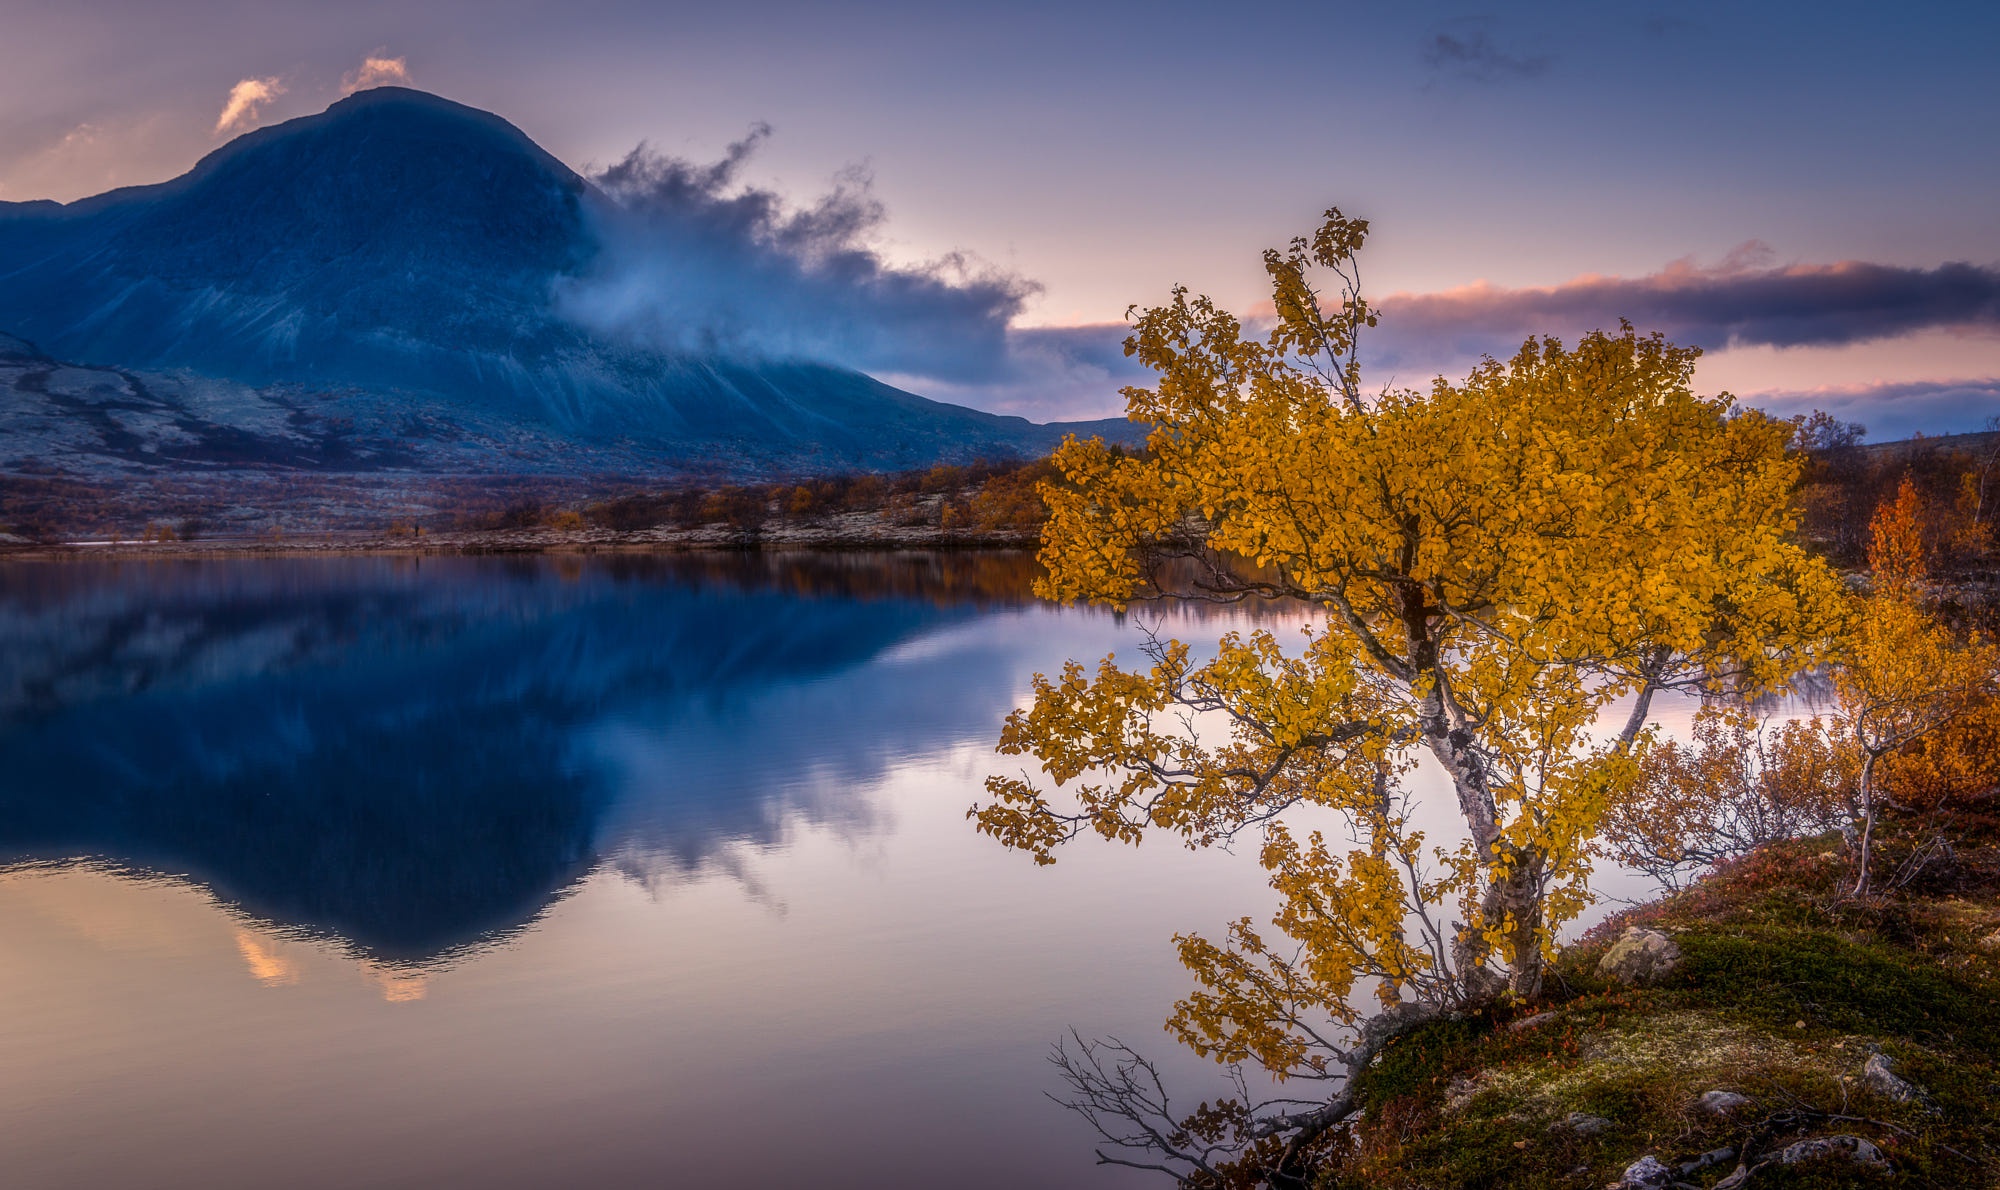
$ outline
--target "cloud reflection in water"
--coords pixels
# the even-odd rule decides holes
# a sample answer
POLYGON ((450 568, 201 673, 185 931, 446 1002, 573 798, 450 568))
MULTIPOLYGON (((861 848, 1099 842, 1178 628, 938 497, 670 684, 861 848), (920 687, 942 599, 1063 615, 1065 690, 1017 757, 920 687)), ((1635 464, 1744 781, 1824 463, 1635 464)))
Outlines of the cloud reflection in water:
POLYGON ((344 943, 368 959, 405 964, 450 956, 517 931, 607 858, 650 881, 698 870, 738 844, 772 844, 800 819, 860 835, 875 827, 863 790, 896 761, 992 734, 1011 697, 1005 657, 967 637, 964 647, 910 648, 1025 592, 1026 559, 908 557, 425 561, 359 559, 9 569, 0 595, 0 863, 85 859, 187 878, 249 915, 344 943))

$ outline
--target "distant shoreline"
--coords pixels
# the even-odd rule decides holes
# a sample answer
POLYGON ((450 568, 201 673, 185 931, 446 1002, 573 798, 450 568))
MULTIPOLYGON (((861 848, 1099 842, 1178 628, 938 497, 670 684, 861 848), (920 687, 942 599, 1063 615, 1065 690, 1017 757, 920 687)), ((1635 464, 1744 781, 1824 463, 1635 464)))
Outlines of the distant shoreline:
POLYGON ((524 528, 426 531, 416 534, 361 531, 164 541, 23 542, 0 545, 0 561, 68 562, 101 560, 216 559, 291 556, 479 556, 545 554, 735 552, 779 550, 845 551, 971 549, 1016 550, 1037 548, 1040 534, 1035 529, 944 530, 934 526, 892 526, 866 514, 814 524, 783 524, 752 531, 712 525, 695 528, 658 527, 640 530, 524 528))

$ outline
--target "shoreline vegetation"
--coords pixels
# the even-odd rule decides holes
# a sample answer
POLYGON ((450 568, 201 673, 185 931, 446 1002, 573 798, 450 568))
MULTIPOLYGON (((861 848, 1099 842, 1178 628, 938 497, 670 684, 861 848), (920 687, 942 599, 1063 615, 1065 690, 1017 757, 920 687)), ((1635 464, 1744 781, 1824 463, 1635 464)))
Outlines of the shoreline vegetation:
POLYGON ((1354 1116, 1341 1142, 1327 1150, 1314 1185, 1329 1190, 1501 1187, 1862 1187, 1970 1187, 2000 1185, 2000 985, 2000 822, 1991 796, 1885 815, 1880 845, 1887 886, 1872 899, 1849 896, 1849 849, 1839 833, 1774 841, 1719 866, 1689 887, 1615 914, 1561 951, 1544 994, 1532 1002, 1441 1016, 1400 1032, 1356 1080, 1354 1116), (1631 960, 1665 940, 1652 965, 1631 960))
POLYGON ((154 516, 135 526, 97 521, 84 509, 54 510, 43 504, 26 517, 6 518, 9 501, 0 498, 0 558, 55 560, 88 558, 229 557, 349 553, 414 555, 726 550, 1033 549, 1047 514, 1036 487, 1054 474, 1047 460, 935 466, 911 472, 810 477, 764 484, 684 485, 625 490, 592 499, 564 499, 496 484, 489 492, 467 487, 452 510, 369 525, 351 517, 324 527, 270 518, 270 524, 247 533, 239 514, 217 529, 200 513, 154 516))
MULTIPOLYGON (((1048 459, 943 465, 901 473, 808 477, 757 484, 616 484, 592 497, 497 476, 489 485, 463 478, 441 486, 409 515, 385 519, 353 513, 325 519, 225 508, 220 496, 168 499, 149 517, 93 500, 93 489, 0 479, 0 559, 28 560, 353 554, 453 555, 731 550, 1034 549, 1049 515, 1037 486, 1057 477, 1048 459)), ((1922 541, 1931 575, 1975 592, 1991 585, 1996 558, 1991 529, 2000 503, 2000 430, 1862 445, 1859 427, 1821 416, 1802 426, 1799 447, 1807 460, 1796 495, 1800 541, 1845 570, 1864 568, 1870 519, 1908 478, 1923 501, 1922 541)))
POLYGON ((356 530, 243 538, 202 538, 194 540, 117 540, 41 543, 24 541, 0 542, 0 561, 68 561, 330 556, 468 556, 538 554, 661 553, 769 551, 840 552, 924 550, 1032 551, 1038 543, 1037 530, 948 530, 930 526, 898 526, 867 514, 849 514, 812 523, 780 526, 752 534, 721 525, 683 529, 670 527, 625 531, 593 528, 569 529, 542 527, 443 530, 419 533, 356 530))

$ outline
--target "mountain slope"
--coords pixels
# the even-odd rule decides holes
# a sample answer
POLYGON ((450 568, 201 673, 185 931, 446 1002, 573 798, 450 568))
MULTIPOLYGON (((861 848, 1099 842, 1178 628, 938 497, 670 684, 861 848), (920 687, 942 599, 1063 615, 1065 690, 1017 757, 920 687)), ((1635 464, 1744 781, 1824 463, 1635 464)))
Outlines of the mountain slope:
MULTIPOLYGON (((365 425, 394 426, 415 418, 455 429, 462 450, 405 452, 401 465, 438 470, 663 470, 719 451, 757 469, 892 467, 984 454, 1041 452, 1063 430, 922 399, 855 372, 814 363, 663 354, 594 336, 554 313, 553 286, 586 270, 601 249, 590 228, 611 200, 499 117, 417 91, 384 87, 350 96, 324 112, 240 136, 171 182, 121 190, 72 203, 0 203, 0 330, 32 343, 41 355, 155 377, 154 391, 208 392, 214 381, 256 389, 262 399, 365 425), (511 443, 484 460, 470 441, 511 443)), ((16 369, 9 397, 15 420, 62 416, 16 369)), ((31 443, 9 443, 15 458, 35 456, 31 443)))

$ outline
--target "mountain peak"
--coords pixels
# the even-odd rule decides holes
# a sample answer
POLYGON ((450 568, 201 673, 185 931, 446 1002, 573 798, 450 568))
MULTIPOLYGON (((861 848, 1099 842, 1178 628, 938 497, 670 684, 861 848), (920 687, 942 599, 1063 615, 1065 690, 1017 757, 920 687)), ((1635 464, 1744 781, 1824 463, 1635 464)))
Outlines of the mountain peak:
POLYGON ((0 227, 0 326, 79 357, 143 367, 190 367, 260 382, 289 375, 317 338, 332 355, 335 341, 358 334, 419 339, 452 350, 522 348, 521 328, 548 321, 528 316, 546 307, 551 278, 578 268, 594 250, 581 207, 590 185, 500 117, 420 91, 387 87, 354 94, 321 112, 246 133, 206 156, 187 173, 166 183, 116 191, 0 227), (36 262, 10 276, 9 254, 36 262))
POLYGON ((448 145, 456 153, 475 151, 526 156, 552 175, 581 184, 580 178, 510 122, 495 114, 420 90, 398 86, 382 86, 352 93, 315 115, 299 117, 244 134, 205 157, 190 174, 199 175, 205 166, 294 137, 359 138, 376 151, 407 144, 448 145))

